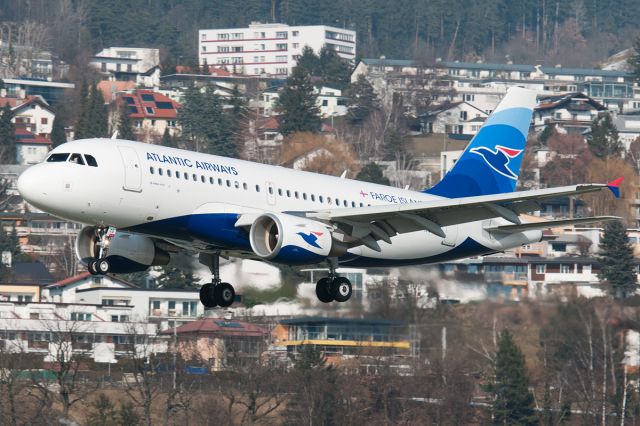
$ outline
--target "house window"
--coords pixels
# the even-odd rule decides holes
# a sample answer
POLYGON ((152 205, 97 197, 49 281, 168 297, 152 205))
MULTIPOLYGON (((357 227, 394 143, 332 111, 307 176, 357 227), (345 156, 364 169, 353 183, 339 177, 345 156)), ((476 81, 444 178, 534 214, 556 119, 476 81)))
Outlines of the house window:
POLYGON ((567 274, 572 272, 572 270, 571 265, 565 264, 561 264, 560 267, 560 273, 567 274))
POLYGON ((467 111, 460 111, 460 119, 463 120, 467 120, 467 111))
POLYGON ((544 264, 540 264, 536 265, 536 273, 539 274, 545 274, 546 272, 546 265, 544 264))
POLYGON ((44 117, 42 118, 41 119, 41 124, 45 125, 48 124, 48 118, 44 117))
POLYGON ((101 62, 101 70, 102 72, 106 72, 107 70, 107 64, 103 62, 102 64, 101 62))
POLYGON ((72 312, 70 315, 70 320, 73 321, 91 321, 92 319, 92 314, 90 313, 82 313, 72 312))
POLYGON ((156 300, 152 302, 152 309, 160 309, 160 301, 156 300))
POLYGON ((326 99, 324 100, 322 100, 322 106, 326 106, 324 107, 328 106, 328 100, 326 99))

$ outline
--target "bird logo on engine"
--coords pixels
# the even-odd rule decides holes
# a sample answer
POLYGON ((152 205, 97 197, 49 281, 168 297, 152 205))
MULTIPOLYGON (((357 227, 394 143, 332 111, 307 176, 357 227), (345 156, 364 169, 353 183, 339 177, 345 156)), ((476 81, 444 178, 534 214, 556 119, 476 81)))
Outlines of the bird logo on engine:
POLYGON ((317 243, 318 237, 322 236, 324 234, 321 232, 315 232, 313 231, 308 234, 302 232, 298 232, 297 235, 299 235, 305 242, 311 246, 320 249, 323 248, 317 243))

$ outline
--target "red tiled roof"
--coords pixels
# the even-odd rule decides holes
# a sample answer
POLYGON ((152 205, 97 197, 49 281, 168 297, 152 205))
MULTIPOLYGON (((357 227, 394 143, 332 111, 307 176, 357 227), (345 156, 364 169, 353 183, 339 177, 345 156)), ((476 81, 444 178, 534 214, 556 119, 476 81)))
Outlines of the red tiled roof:
POLYGON ((16 128, 15 133, 17 138, 16 143, 19 144, 25 144, 50 145, 52 144, 51 140, 47 137, 37 135, 25 129, 21 128, 16 128))
POLYGON ((212 75, 220 77, 228 77, 233 75, 232 73, 224 69, 210 66, 209 69, 209 74, 212 75))
POLYGON ((10 107, 13 108, 18 104, 18 99, 16 98, 0 97, 0 108, 6 107, 4 106, 8 103, 10 107))
MULTIPOLYGON (((178 334, 212 334, 230 336, 249 336, 260 337, 268 335, 268 330, 250 323, 234 320, 228 320, 221 318, 206 318, 199 320, 193 321, 178 327, 175 332, 178 334)), ((162 334, 174 334, 173 328, 162 332, 162 334)))
POLYGON ((258 130, 263 131, 275 130, 276 132, 279 128, 279 124, 278 120, 274 117, 270 117, 262 117, 257 120, 257 126, 258 130))
POLYGON ((181 74, 190 73, 192 70, 192 68, 188 66, 178 65, 176 67, 176 72, 177 74, 181 74))
POLYGON ((177 119, 177 111, 182 106, 168 97, 150 90, 136 90, 130 93, 125 93, 118 96, 117 101, 118 106, 126 105, 130 110, 130 118, 155 119, 177 119))

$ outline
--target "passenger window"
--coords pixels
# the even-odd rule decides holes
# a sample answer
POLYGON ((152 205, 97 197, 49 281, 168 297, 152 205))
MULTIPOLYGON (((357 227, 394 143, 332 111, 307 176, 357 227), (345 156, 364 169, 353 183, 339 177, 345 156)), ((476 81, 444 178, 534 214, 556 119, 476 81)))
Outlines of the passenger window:
POLYGON ((291 192, 290 190, 286 190, 286 193, 287 197, 291 197, 291 192))
POLYGON ((348 207, 348 202, 347 200, 343 200, 343 203, 344 207, 348 207))
POLYGON ((318 198, 320 203, 323 203, 324 201, 323 196, 319 196, 318 198))
POLYGON ((176 171, 175 176, 176 178, 180 178, 180 172, 178 171, 176 171))
POLYGON ((185 180, 188 180, 189 178, 188 173, 186 172, 184 172, 184 176, 185 180))
POLYGON ((327 197, 327 203, 330 204, 331 204, 331 199, 332 201, 331 197, 327 197))
POLYGON ((246 190, 247 190, 247 184, 245 183, 243 183, 243 189, 246 190))
POLYGON ((273 194, 274 192, 272 187, 269 187, 268 190, 269 194, 273 194))
POLYGON ((234 185, 235 189, 239 189, 240 185, 238 181, 234 181, 234 185))
POLYGON ((47 160, 47 162, 66 162, 69 156, 69 153, 57 153, 50 155, 47 160))
POLYGON ((297 199, 299 198, 299 194, 296 190, 294 193, 294 197, 297 199))
POLYGON ((223 180, 220 178, 218 178, 218 185, 222 186, 223 184, 223 180))
POLYGON ((206 182, 205 176, 203 175, 201 175, 201 182, 204 183, 206 182))
POLYGON ((260 192, 260 186, 258 185, 255 186, 256 192, 260 192))
POLYGON ((356 207, 356 203, 352 201, 352 202, 351 204, 354 209, 356 207))
POLYGON ((316 195, 312 194, 310 196, 312 202, 315 202, 315 196, 316 195))
POLYGON ((192 177, 193 181, 197 181, 197 176, 196 174, 192 174, 192 177))
POLYGON ((152 165, 150 168, 150 174, 154 174, 154 168, 152 165))
POLYGON ((168 177, 172 177, 172 173, 171 170, 167 170, 167 175, 168 177))
POLYGON ((226 180, 226 183, 227 187, 231 187, 231 182, 230 180, 226 180))
POLYGON ((278 191, 278 195, 281 196, 282 196, 282 189, 279 188, 278 191))
POLYGON ((210 184, 214 184, 214 182, 215 182, 213 177, 210 177, 209 180, 210 184))
POLYGON ((307 200, 307 195, 308 194, 304 193, 301 195, 303 196, 303 200, 307 200))
POLYGON ((340 202, 339 199, 336 198, 335 200, 335 204, 338 206, 340 206, 340 202))
POLYGON ((361 201, 359 204, 359 207, 364 207, 364 205, 361 201))
POLYGON ((85 164, 83 159, 81 155, 76 153, 73 154, 72 153, 70 159, 69 157, 69 162, 81 165, 83 165, 85 164))
POLYGON ((97 162, 94 156, 88 155, 85 154, 86 163, 90 166, 93 167, 98 167, 98 166, 97 162))
POLYGON ((163 174, 163 169, 161 168, 158 169, 158 173, 161 177, 163 174))

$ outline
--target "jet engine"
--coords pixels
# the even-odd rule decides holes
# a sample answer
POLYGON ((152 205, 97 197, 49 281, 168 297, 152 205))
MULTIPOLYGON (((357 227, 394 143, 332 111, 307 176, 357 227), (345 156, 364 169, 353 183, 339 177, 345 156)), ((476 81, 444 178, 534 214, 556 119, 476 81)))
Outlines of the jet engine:
POLYGON ((337 242, 332 239, 331 229, 323 223, 305 218, 283 213, 267 213, 258 217, 251 226, 250 233, 250 244, 254 253, 263 259, 278 263, 302 265, 322 262, 328 257, 338 256, 347 251, 337 242))
MULTIPOLYGON (((117 232, 110 242, 106 258, 109 262, 109 272, 118 273, 129 273, 143 271, 147 269, 151 266, 164 265, 168 264, 170 260, 170 255, 166 252, 157 248, 152 239, 144 236, 122 232, 117 232)), ((91 260, 95 258, 99 251, 98 240, 94 227, 88 226, 81 230, 76 239, 75 247, 76 255, 81 262, 86 265, 91 260)))

